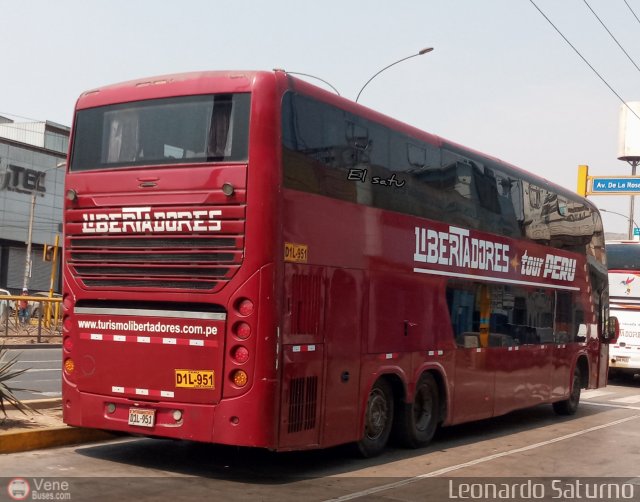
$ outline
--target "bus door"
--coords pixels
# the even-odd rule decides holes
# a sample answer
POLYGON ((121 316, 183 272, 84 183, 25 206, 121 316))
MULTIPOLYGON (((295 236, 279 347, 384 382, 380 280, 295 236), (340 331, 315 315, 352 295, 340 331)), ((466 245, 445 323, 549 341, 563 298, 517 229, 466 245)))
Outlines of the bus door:
POLYGON ((554 291, 540 288, 526 288, 519 286, 505 285, 494 287, 492 298, 493 307, 490 345, 496 372, 496 398, 494 414, 499 415, 517 409, 535 405, 549 399, 554 371, 555 350, 553 321, 555 300, 554 291))
POLYGON ((348 269, 327 269, 327 283, 325 335, 326 360, 324 417, 322 435, 323 446, 348 442, 357 437, 359 424, 356 406, 359 401, 360 367, 363 301, 366 296, 363 271, 348 269))
POLYGON ((553 328, 527 325, 513 325, 508 341, 509 346, 502 348, 503 354, 496 366, 497 375, 495 415, 500 415, 512 410, 536 405, 547 400, 550 395, 554 369, 555 347, 553 343, 553 328))
POLYGON ((308 447, 318 445, 320 440, 320 423, 324 369, 323 364, 325 347, 324 343, 325 319, 324 313, 326 290, 326 274, 324 268, 292 263, 285 263, 284 311, 282 330, 282 379, 279 448, 308 447))
POLYGON ((494 404, 495 370, 489 358, 486 327, 486 301, 487 287, 483 285, 451 281, 447 289, 447 299, 457 348, 455 356, 455 385, 453 397, 453 405, 454 423, 484 418, 492 416, 494 404))

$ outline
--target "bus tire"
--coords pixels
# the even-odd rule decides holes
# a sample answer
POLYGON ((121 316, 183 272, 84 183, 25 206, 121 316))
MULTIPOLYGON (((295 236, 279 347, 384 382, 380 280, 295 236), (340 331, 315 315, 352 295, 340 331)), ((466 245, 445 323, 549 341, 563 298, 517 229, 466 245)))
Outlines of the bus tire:
POLYGON ((398 414, 395 425, 395 436, 402 446, 415 449, 429 445, 435 433, 438 424, 439 396, 438 388, 433 376, 425 372, 420 378, 416 385, 413 402, 409 404, 401 403, 398 409, 398 414))
POLYGON ((393 394, 389 383, 383 379, 379 379, 372 388, 368 396, 365 413, 364 434, 361 440, 357 442, 357 449, 359 454, 366 458, 372 457, 381 453, 386 446, 389 438, 393 422, 393 415, 394 409, 393 394))
POLYGON ((620 370, 616 369, 614 369, 610 367, 608 371, 608 379, 615 379, 620 378, 622 374, 620 370))
POLYGON ((561 415, 572 415, 576 413, 579 404, 582 384, 582 377, 580 369, 576 366, 574 372, 571 391, 568 399, 553 403, 553 408, 556 414, 561 415))

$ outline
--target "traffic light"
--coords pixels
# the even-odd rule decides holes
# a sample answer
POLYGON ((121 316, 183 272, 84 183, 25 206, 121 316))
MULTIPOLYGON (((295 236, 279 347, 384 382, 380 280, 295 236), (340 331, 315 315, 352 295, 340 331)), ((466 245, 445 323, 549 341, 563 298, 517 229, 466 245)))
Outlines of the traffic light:
POLYGON ((45 244, 43 250, 43 261, 53 261, 55 249, 55 246, 51 245, 45 244))
POLYGON ((577 188, 576 192, 580 195, 586 198, 588 186, 588 165, 578 165, 578 173, 577 188))

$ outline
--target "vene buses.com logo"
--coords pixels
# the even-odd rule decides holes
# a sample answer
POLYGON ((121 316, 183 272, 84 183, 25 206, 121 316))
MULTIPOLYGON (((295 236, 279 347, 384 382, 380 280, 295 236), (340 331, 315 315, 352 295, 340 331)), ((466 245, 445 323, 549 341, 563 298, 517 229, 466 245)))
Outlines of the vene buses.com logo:
POLYGON ((23 478, 13 478, 8 482, 7 491, 10 499, 20 501, 27 500, 51 500, 62 501, 71 500, 72 496, 70 489, 70 482, 66 480, 42 478, 31 478, 29 481, 23 478))
POLYGON ((31 490, 28 481, 22 478, 15 478, 8 482, 7 491, 10 498, 14 500, 26 500, 31 490))

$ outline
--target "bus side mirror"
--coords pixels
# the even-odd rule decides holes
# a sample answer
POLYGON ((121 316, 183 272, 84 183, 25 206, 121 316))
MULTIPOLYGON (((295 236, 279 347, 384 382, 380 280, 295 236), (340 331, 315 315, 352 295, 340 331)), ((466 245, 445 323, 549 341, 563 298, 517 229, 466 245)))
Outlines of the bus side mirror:
POLYGON ((605 330, 605 334, 606 338, 605 343, 611 344, 616 342, 619 336, 619 321, 617 317, 609 317, 605 330))

